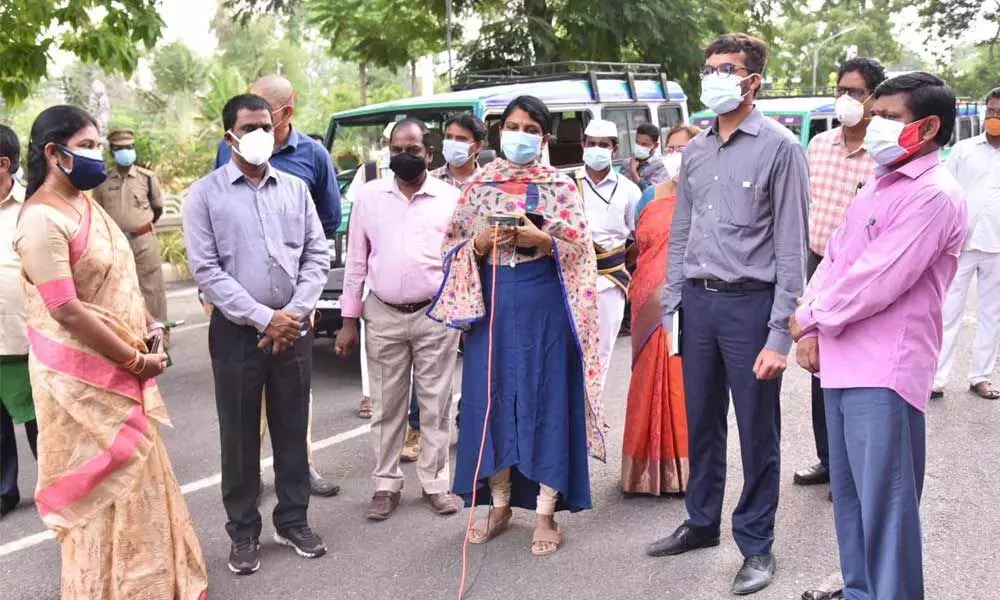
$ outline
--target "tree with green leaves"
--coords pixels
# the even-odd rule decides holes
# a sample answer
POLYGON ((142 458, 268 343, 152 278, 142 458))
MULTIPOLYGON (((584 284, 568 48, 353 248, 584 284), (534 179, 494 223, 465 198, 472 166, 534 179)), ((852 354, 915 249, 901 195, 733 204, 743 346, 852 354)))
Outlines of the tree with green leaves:
POLYGON ((105 72, 130 76, 136 68, 143 46, 149 51, 161 37, 163 22, 157 12, 157 0, 4 0, 0 7, 0 77, 0 96, 8 104, 26 99, 36 84, 46 76, 51 51, 59 49, 75 55, 85 62, 98 64, 105 72))
POLYGON ((902 56, 902 47, 894 36, 891 16, 903 8, 903 0, 825 0, 821 6, 810 5, 794 0, 782 0, 779 7, 781 23, 775 30, 768 72, 777 87, 792 91, 812 92, 813 66, 814 53, 819 49, 819 59, 816 71, 817 86, 821 89, 831 87, 839 65, 853 55, 872 57, 885 64, 896 63, 902 56))
POLYGON ((151 71, 155 79, 156 88, 160 93, 170 95, 180 93, 192 93, 197 91, 203 86, 207 68, 204 60, 181 41, 176 41, 156 49, 151 66, 151 71))
POLYGON ((938 36, 953 41, 965 38, 968 34, 970 24, 983 18, 993 26, 993 36, 985 42, 990 58, 994 56, 995 48, 1000 42, 1000 0, 923 0, 917 3, 921 6, 920 13, 929 36, 938 36))
POLYGON ((367 69, 372 66, 394 69, 401 68, 428 54, 439 52, 443 49, 446 32, 442 16, 443 6, 438 10, 436 5, 443 3, 426 0, 305 0, 304 5, 310 24, 317 28, 321 39, 327 44, 330 55, 341 60, 357 62, 359 66, 359 81, 362 105, 367 103, 367 69))

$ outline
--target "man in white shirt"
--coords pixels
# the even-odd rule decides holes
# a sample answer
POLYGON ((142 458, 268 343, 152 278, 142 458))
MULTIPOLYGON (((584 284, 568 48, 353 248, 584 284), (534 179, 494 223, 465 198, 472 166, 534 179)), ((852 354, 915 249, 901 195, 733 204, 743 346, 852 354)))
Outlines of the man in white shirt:
POLYGON ((1000 400, 1000 392, 989 380, 996 362, 1000 327, 1000 87, 989 92, 986 101, 985 132, 979 136, 961 141, 954 146, 947 162, 948 169, 964 189, 968 201, 969 233, 959 261, 957 273, 950 287, 943 310, 943 343, 931 398, 941 398, 955 360, 956 341, 972 276, 977 278, 978 302, 978 323, 969 375, 970 391, 985 399, 1000 400))
POLYGON ((12 245, 16 230, 18 216, 24 201, 24 189, 14 178, 20 163, 20 147, 16 134, 6 126, 0 125, 0 519, 20 503, 18 484, 18 459, 14 426, 15 422, 24 424, 31 452, 37 457, 36 447, 38 431, 34 411, 28 374, 28 356, 29 346, 20 280, 21 265, 12 245))
POLYGON ((599 278, 597 284, 599 309, 600 347, 602 370, 601 382, 603 386, 608 370, 612 353, 623 319, 630 276, 625 267, 626 243, 634 228, 634 210, 642 194, 637 185, 613 169, 612 160, 618 148, 619 141, 617 127, 613 122, 602 120, 591 120, 584 133, 584 169, 577 175, 577 183, 583 194, 587 215, 598 260, 599 278))

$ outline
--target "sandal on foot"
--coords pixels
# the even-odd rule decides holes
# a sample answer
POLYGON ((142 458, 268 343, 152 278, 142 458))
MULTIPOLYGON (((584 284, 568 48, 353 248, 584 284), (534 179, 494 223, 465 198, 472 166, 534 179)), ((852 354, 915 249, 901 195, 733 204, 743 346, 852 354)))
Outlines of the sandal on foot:
POLYGON ((559 550, 563 541, 563 535, 561 526, 557 524, 555 530, 540 530, 536 529, 533 535, 531 546, 531 554, 536 557, 547 556, 552 554, 559 550), (546 548, 541 544, 552 544, 546 548))
POLYGON ((475 522, 468 534, 468 541, 472 544, 483 544, 497 537, 507 529, 513 516, 513 512, 508 512, 496 520, 488 519, 481 519, 475 522))
POLYGON ((993 400, 1000 399, 1000 390, 998 390, 988 381, 984 381, 970 386, 970 390, 981 398, 989 400, 993 400))
POLYGON ((371 399, 367 397, 363 397, 360 403, 358 411, 358 417, 362 419, 371 419, 373 416, 373 405, 371 399))

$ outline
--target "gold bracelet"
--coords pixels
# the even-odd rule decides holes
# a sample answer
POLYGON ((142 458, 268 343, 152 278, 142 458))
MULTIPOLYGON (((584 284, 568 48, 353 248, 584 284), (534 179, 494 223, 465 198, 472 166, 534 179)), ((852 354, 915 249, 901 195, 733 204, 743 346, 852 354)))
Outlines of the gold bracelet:
POLYGON ((122 367, 130 371, 132 371, 138 363, 142 354, 136 349, 133 356, 128 360, 120 364, 122 367))
POLYGON ((482 258, 486 257, 484 252, 480 252, 476 247, 475 240, 475 238, 473 238, 472 243, 472 247, 473 253, 476 258, 482 258))

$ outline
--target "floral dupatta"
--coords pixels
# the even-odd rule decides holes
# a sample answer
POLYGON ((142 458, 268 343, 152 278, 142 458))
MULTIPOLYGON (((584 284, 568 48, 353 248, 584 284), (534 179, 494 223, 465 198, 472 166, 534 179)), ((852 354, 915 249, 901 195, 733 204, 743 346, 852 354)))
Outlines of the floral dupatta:
POLYGON ((464 329, 485 316, 485 301, 477 263, 470 241, 477 233, 488 227, 487 218, 490 213, 528 211, 542 214, 545 219, 543 230, 554 238, 554 258, 558 264, 567 307, 586 375, 587 428, 588 446, 593 456, 606 461, 605 423, 603 407, 600 400, 600 364, 598 338, 599 331, 596 286, 597 276, 596 259, 581 197, 572 180, 552 167, 538 164, 524 167, 500 159, 489 164, 468 181, 456 208, 443 245, 445 278, 440 291, 428 313, 431 318, 455 328, 464 329))
POLYGON ((83 524, 118 499, 132 493, 158 435, 154 421, 170 425, 161 394, 153 380, 144 381, 79 341, 51 316, 45 302, 56 296, 74 296, 132 347, 145 351, 146 317, 132 253, 126 238, 106 213, 88 198, 87 209, 76 232, 71 235, 52 207, 42 204, 29 205, 22 211, 16 244, 24 265, 22 277, 31 347, 29 365, 40 430, 39 476, 35 498, 43 522, 60 536, 83 524), (68 248, 68 272, 62 263, 57 271, 34 270, 32 279, 27 276, 28 265, 47 264, 47 257, 38 255, 62 256, 68 248))

